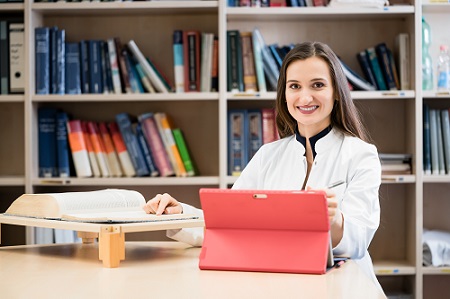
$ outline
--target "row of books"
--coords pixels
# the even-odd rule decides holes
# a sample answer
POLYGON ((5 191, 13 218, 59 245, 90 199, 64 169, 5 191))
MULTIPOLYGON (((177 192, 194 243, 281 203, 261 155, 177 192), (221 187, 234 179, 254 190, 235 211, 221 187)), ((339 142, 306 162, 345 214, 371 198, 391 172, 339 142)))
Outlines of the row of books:
POLYGON ((262 145, 279 139, 275 121, 275 110, 272 108, 265 108, 261 109, 232 109, 228 111, 228 175, 238 176, 253 156, 262 145))
POLYGON ((10 18, 0 17, 0 94, 4 95, 7 94, 12 94, 23 93, 25 84, 24 78, 25 64, 25 60, 24 43, 25 39, 23 18, 10 18))
MULTIPOLYGON (((357 53, 357 58, 366 80, 377 90, 402 90, 409 89, 409 71, 403 67, 408 64, 409 54, 409 36, 405 33, 401 33, 396 38, 396 55, 387 47, 385 43, 380 43, 372 47, 367 48, 357 53)), ((361 89, 366 90, 370 90, 370 87, 361 86, 361 89)))
POLYGON ((177 176, 182 177, 195 175, 196 173, 187 145, 181 130, 172 125, 167 114, 163 112, 149 112, 139 115, 136 120, 126 113, 120 113, 115 116, 115 121, 105 122, 83 121, 79 119, 70 119, 67 113, 59 109, 47 107, 41 107, 38 111, 39 155, 39 177, 45 178, 74 176, 79 177, 125 177, 143 176, 160 177, 177 176))
POLYGON ((175 30, 173 34, 174 73, 175 83, 175 90, 177 93, 188 92, 218 92, 218 63, 218 52, 219 46, 218 41, 218 37, 212 33, 189 30, 185 31, 179 30, 175 30))
POLYGON ((449 108, 444 109, 432 108, 425 104, 423 110, 423 161, 424 173, 427 175, 443 175, 450 174, 450 127, 449 108))
POLYGON ((267 45, 259 29, 255 28, 252 32, 248 31, 242 32, 238 30, 227 30, 227 90, 231 92, 247 92, 251 93, 258 92, 275 91, 276 89, 281 63, 284 56, 293 46, 279 47, 277 44, 267 45))
POLYGON ((144 56, 134 41, 132 39, 124 46, 118 37, 105 40, 83 40, 79 42, 65 42, 65 30, 55 27, 35 27, 36 82, 36 94, 69 94, 92 93, 130 93, 157 92, 168 93, 172 88, 170 83, 151 60, 144 56))
POLYGON ((327 0, 228 0, 228 6, 231 7, 306 7, 323 6, 327 6, 328 2, 327 0))

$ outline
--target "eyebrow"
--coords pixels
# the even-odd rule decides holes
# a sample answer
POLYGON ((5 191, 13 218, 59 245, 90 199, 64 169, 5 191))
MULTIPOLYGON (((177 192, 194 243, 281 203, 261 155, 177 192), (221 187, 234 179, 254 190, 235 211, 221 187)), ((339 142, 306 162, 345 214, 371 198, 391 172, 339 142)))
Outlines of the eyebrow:
MULTIPOLYGON (((323 81, 329 82, 328 81, 326 78, 314 78, 310 80, 310 82, 323 81)), ((293 82, 298 82, 300 81, 293 79, 289 79, 291 80, 287 80, 286 83, 293 82)))

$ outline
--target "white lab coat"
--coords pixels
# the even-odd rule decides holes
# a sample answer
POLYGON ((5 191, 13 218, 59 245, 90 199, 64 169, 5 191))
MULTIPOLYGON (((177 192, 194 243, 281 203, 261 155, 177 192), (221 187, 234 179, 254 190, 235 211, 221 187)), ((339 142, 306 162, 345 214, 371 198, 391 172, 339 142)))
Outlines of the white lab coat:
MULTIPOLYGON (((346 183, 333 189, 344 217, 344 231, 342 240, 333 250, 334 255, 345 255, 356 261, 367 275, 381 288, 374 273, 371 259, 367 249, 380 223, 380 210, 378 193, 381 182, 381 167, 376 147, 357 138, 346 136, 334 129, 317 141, 315 146, 316 156, 306 185, 316 189, 326 188, 329 184, 343 179, 346 183)), ((296 140, 294 135, 262 146, 248 164, 233 186, 233 189, 257 189, 300 190, 306 177, 307 165, 304 146, 296 140)), ((194 245, 201 246, 203 239, 203 229, 185 229, 176 231, 168 231, 168 237, 194 245)), ((193 207, 183 204, 183 213, 193 213, 202 216, 202 211, 193 207)))

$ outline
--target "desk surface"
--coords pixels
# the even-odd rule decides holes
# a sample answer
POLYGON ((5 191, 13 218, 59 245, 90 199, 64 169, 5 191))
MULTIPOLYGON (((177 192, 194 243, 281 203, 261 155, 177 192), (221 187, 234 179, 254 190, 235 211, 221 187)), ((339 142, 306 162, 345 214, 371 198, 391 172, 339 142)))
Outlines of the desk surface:
POLYGON ((349 299, 354 298, 386 298, 364 274, 354 262, 350 261, 324 275, 315 275, 201 270, 197 267, 200 248, 193 248, 179 242, 126 242, 126 259, 119 268, 104 268, 98 258, 98 248, 96 244, 38 245, 0 247, 0 298, 7 298, 164 298, 315 298, 349 299))

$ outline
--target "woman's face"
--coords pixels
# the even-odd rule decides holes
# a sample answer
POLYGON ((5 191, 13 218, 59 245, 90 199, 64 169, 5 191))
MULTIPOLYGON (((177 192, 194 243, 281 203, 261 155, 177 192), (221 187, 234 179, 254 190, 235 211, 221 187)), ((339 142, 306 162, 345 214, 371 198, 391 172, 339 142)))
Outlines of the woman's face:
POLYGON ((334 104, 333 87, 329 67, 321 58, 316 57, 312 57, 304 60, 298 60, 293 62, 287 67, 286 74, 286 90, 285 94, 288 111, 297 122, 301 136, 309 137, 314 136, 330 125, 331 121, 331 113, 334 104))

